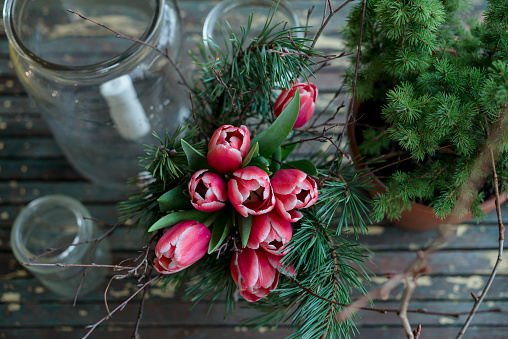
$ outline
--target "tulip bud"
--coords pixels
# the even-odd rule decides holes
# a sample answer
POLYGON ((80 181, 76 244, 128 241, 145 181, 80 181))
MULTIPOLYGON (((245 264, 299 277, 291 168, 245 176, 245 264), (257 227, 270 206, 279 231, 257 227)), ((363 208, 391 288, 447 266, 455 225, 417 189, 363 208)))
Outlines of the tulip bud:
POLYGON ((204 256, 207 252, 211 234, 210 230, 203 224, 193 221, 182 221, 172 227, 161 237, 156 246, 155 251, 154 267, 160 274, 171 274, 182 270, 191 265, 204 256))
POLYGON ((260 249, 256 250, 246 248, 239 252, 235 252, 232 259, 230 267, 232 276, 242 296, 249 302, 255 302, 268 295, 278 285, 279 273, 270 263, 264 251, 260 249))
POLYGON ((309 121, 313 114, 315 109, 315 104, 317 99, 318 91, 317 87, 311 83, 297 83, 288 91, 284 89, 276 101, 274 107, 274 114, 277 118, 288 105, 297 90, 299 91, 300 97, 300 104, 298 117, 292 129, 298 128, 304 125, 309 121))
POLYGON ((284 256, 282 255, 274 255, 270 253, 266 253, 267 258, 270 264, 281 273, 287 276, 294 277, 296 277, 296 270, 293 264, 291 263, 287 264, 289 263, 282 264, 282 263, 284 256))
POLYGON ((312 178, 302 171, 295 169, 278 170, 272 177, 271 183, 276 199, 276 210, 284 219, 290 222, 295 222, 302 218, 302 214, 296 209, 307 208, 313 205, 318 200, 318 191, 316 182, 312 178))
POLYGON ((262 170, 254 166, 249 166, 233 172, 233 177, 228 182, 228 196, 230 201, 234 207, 242 216, 246 217, 249 215, 258 215, 266 213, 272 210, 275 205, 275 199, 268 174, 262 170))
POLYGON ((188 186, 192 205, 197 209, 206 212, 214 212, 224 207, 227 199, 227 190, 225 181, 223 180, 221 176, 213 172, 208 171, 206 168, 198 171, 192 176, 188 186))
POLYGON ((230 125, 224 125, 215 131, 208 146, 207 160, 210 167, 220 173, 229 173, 241 168, 243 160, 248 153, 250 145, 250 135, 248 129, 244 126, 239 127, 234 127, 230 125))
POLYGON ((254 216, 252 220, 252 225, 247 245, 248 248, 256 249, 260 247, 272 254, 276 255, 281 254, 281 252, 292 237, 292 228, 291 223, 282 218, 275 210, 262 215, 254 216))

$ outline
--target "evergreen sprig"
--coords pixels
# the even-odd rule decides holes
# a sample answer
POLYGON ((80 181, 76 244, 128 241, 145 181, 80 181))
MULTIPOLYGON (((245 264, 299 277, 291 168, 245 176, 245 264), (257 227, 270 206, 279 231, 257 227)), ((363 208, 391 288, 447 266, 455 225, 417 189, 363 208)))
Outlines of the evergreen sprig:
POLYGON ((215 129, 227 122, 233 125, 246 124, 253 127, 272 121, 271 108, 273 104, 271 96, 274 89, 289 88, 292 82, 299 78, 305 81, 313 75, 314 57, 325 57, 322 53, 309 47, 311 39, 304 37, 308 27, 296 27, 284 28, 285 22, 273 23, 273 15, 278 8, 275 4, 269 12, 264 26, 259 34, 249 44, 247 40, 251 29, 253 14, 249 16, 246 26, 241 28, 241 35, 237 36, 227 22, 222 29, 223 39, 226 46, 225 50, 219 48, 219 44, 210 38, 207 41, 207 49, 204 44, 200 48, 200 56, 191 53, 192 58, 199 67, 202 73, 195 83, 195 92, 200 94, 195 107, 197 123, 205 134, 213 133, 215 129), (249 122, 248 118, 253 118, 254 122, 249 122), (217 81, 223 84, 218 86, 217 81))
POLYGON ((284 263, 293 263, 297 275, 282 278, 277 290, 259 303, 252 305, 264 313, 245 322, 250 325, 263 326, 277 325, 283 321, 290 321, 294 333, 288 338, 349 338, 357 331, 352 318, 344 322, 339 322, 338 315, 344 307, 338 304, 346 305, 351 302, 350 294, 354 291, 366 294, 362 281, 369 281, 369 272, 363 267, 367 257, 366 250, 360 245, 353 243, 318 221, 316 214, 307 214, 295 231, 289 246, 291 250, 284 258, 284 263), (303 292, 301 285, 305 288, 303 292))
MULTIPOLYGON (((374 218, 379 221, 386 215, 390 219, 398 219, 402 211, 410 208, 410 201, 422 202, 432 206, 436 215, 443 218, 452 213, 462 186, 474 177, 476 159, 480 156, 492 129, 499 125, 504 125, 502 110, 508 103, 508 95, 506 78, 508 65, 508 6, 506 1, 489 1, 483 22, 468 20, 471 30, 466 27, 461 17, 471 9, 469 1, 407 0, 368 0, 362 49, 363 61, 360 66, 357 96, 359 101, 375 100, 381 108, 380 112, 384 125, 363 130, 360 148, 364 155, 372 159, 384 154, 399 154, 401 161, 396 165, 402 167, 386 178, 387 192, 378 196, 374 203, 374 218), (390 141, 377 142, 387 132, 390 141)), ((350 47, 357 43, 359 31, 358 21, 362 6, 358 3, 349 16, 345 34, 350 47)), ((473 215, 480 216, 478 203, 486 196, 491 185, 487 182, 474 197, 473 215)), ((508 163, 507 153, 500 153, 499 166, 504 169, 508 163)), ((496 144, 506 149, 505 142, 496 144)), ((345 77, 351 81, 351 73, 345 77)))
MULTIPOLYGON (((304 81, 312 76, 316 58, 328 58, 312 47, 312 41, 304 36, 307 27, 285 27, 283 23, 273 23, 274 6, 261 32, 251 42, 247 41, 253 19, 251 14, 238 37, 228 23, 222 27, 224 41, 227 47, 222 51, 216 42, 209 40, 210 50, 201 45, 201 55, 191 55, 202 72, 195 80, 193 94, 193 129, 179 128, 174 135, 154 136, 160 144, 147 146, 147 156, 143 159, 151 178, 141 184, 141 191, 119 206, 125 218, 137 218, 139 227, 145 230, 166 214, 161 212, 157 199, 170 190, 182 186, 195 169, 190 169, 180 140, 185 140, 195 148, 198 157, 204 154, 202 136, 210 137, 220 125, 247 125, 252 134, 273 121, 274 89, 288 88, 297 79, 304 81)), ((336 160, 330 161, 328 155, 335 159, 335 154, 319 154, 319 165, 321 169, 315 179, 322 184, 319 199, 301 221, 293 224, 293 238, 287 247, 291 249, 284 259, 283 266, 293 266, 297 273, 292 277, 281 276, 279 288, 267 297, 249 305, 265 312, 250 321, 258 327, 266 324, 277 325, 290 318, 295 332, 290 338, 317 338, 326 333, 326 338, 348 338, 355 332, 354 318, 340 323, 337 317, 342 307, 337 305, 350 303, 352 291, 366 292, 361 281, 368 281, 369 272, 363 267, 369 253, 364 247, 347 239, 347 231, 352 229, 355 234, 367 232, 367 200, 362 192, 369 185, 352 167, 336 160)), ((166 275, 161 279, 162 285, 182 286, 187 281, 186 296, 195 302, 207 300, 212 304, 220 298, 225 298, 226 316, 235 309, 237 288, 229 270, 234 251, 241 250, 238 233, 231 232, 221 246, 219 251, 205 256, 190 267, 174 274, 166 275)), ((272 168, 293 166, 285 158, 270 159, 272 168)), ((301 134, 294 133, 287 141, 296 143, 301 134)))
POLYGON ((163 139, 154 132, 154 138, 159 141, 159 145, 155 144, 151 145, 146 145, 146 156, 140 158, 140 162, 148 175, 142 175, 130 179, 128 184, 133 187, 140 188, 139 192, 135 192, 130 195, 129 199, 118 204, 118 209, 122 216, 121 220, 126 220, 131 219, 136 221, 136 225, 141 229, 145 231, 163 215, 160 210, 157 200, 162 194, 180 184, 185 176, 188 176, 189 170, 186 156, 181 144, 181 140, 185 140, 199 150, 203 149, 204 141, 193 143, 198 133, 197 127, 189 128, 189 126, 179 126, 172 135, 167 130, 163 139))

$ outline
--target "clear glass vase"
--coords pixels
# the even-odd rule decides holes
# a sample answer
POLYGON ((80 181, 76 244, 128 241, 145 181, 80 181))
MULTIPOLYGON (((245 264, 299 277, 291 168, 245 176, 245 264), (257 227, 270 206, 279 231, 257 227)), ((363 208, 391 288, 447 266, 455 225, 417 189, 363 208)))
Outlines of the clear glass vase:
MULTIPOLYGON (((68 298, 74 298, 81 281, 84 267, 66 267, 65 264, 87 264, 94 244, 90 241, 98 236, 95 224, 90 218, 90 213, 81 203, 73 198, 62 195, 50 195, 36 199, 26 206, 16 218, 11 231, 11 248, 17 260, 21 263, 37 263, 49 266, 25 266, 31 273, 35 275, 44 286, 58 295, 68 298), (31 261, 32 257, 45 253, 49 249, 60 249, 31 261), (70 244, 76 244, 76 246, 67 246, 70 244)), ((108 270, 103 268, 89 268, 81 286, 80 295, 85 294, 93 290, 103 283, 108 270)), ((99 243, 91 257, 90 263, 103 264, 111 264, 112 259, 109 240, 105 239, 99 243)))
POLYGON ((273 12, 273 16, 272 23, 282 23, 278 29, 298 27, 300 26, 299 18, 288 1, 283 0, 279 2, 271 0, 224 0, 216 5, 208 14, 205 20, 202 33, 204 44, 209 53, 215 54, 214 50, 217 46, 222 50, 226 50, 228 39, 223 36, 226 27, 230 26, 237 37, 241 37, 241 27, 246 26, 249 15, 253 14, 253 19, 248 36, 243 47, 251 43, 251 40, 256 37, 262 30, 269 14, 273 12))
POLYGON ((167 53, 175 62, 182 47, 183 33, 181 20, 175 2, 170 0, 43 0, 6 0, 3 13, 5 29, 9 40, 10 55, 17 74, 29 95, 33 98, 51 129, 56 140, 70 162, 80 173, 95 183, 120 189, 125 188, 127 179, 140 171, 138 157, 143 155, 144 144, 152 144, 155 140, 152 135, 153 130, 163 137, 166 130, 173 131, 184 121, 189 112, 189 99, 170 62, 161 52, 167 53), (83 19, 65 9, 70 9, 125 35, 157 47, 160 51, 133 40, 119 37, 107 28, 83 19))

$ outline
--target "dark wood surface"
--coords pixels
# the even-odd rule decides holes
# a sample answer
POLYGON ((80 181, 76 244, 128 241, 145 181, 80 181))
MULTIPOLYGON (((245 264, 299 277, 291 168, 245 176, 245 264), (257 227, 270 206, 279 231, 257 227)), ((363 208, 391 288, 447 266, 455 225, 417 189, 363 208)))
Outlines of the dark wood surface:
MULTIPOLYGON (((115 204, 124 198, 123 194, 92 185, 84 179, 68 164, 32 101, 28 99, 12 68, 5 35, 0 35, 0 338, 79 338, 86 333, 84 326, 94 323, 106 314, 103 299, 104 286, 90 294, 79 298, 77 306, 45 290, 12 256, 9 241, 10 228, 20 209, 32 200, 43 195, 59 193, 77 198, 87 206, 94 217, 109 222, 116 222, 115 204)), ((418 280, 411 307, 443 312, 467 312, 472 306, 471 292, 479 293, 487 279, 497 254, 497 228, 495 214, 491 214, 479 224, 469 222, 459 226, 457 236, 451 239, 444 249, 430 258, 431 273, 418 280)), ((286 325, 274 331, 268 328, 252 331, 241 324, 241 319, 254 312, 240 307, 234 316, 223 321, 223 304, 219 301, 209 314, 208 304, 203 303, 191 310, 190 303, 181 299, 179 291, 150 289, 139 334, 141 338, 285 338, 290 332, 286 325)), ((376 275, 372 281, 373 288, 386 281, 386 274, 403 270, 416 255, 416 250, 423 248, 437 235, 437 231, 415 233, 384 225, 370 227, 370 234, 358 239, 375 252, 370 267, 376 275)), ((358 338, 404 338, 404 332, 396 315, 360 311, 357 323, 359 330, 358 338)), ((465 318, 410 314, 411 325, 423 324, 423 338, 454 338, 465 318)), ((129 338, 137 315, 139 299, 135 299, 132 303, 98 328, 90 338, 129 338)), ((476 316, 465 338, 508 338, 508 314, 489 313, 476 316)), ((217 1, 180 1, 186 29, 189 48, 194 48, 206 14, 217 1)), ((494 284, 481 309, 500 307, 508 311, 508 260, 504 260, 494 284)), ((121 228, 111 238, 116 262, 133 255, 140 247, 139 234, 121 228)), ((341 61, 320 75, 316 82, 321 94, 318 106, 323 107, 341 83, 336 71, 343 67, 345 61, 341 61)), ((108 298, 111 307, 118 305, 136 289, 136 280, 120 280, 114 282, 109 291, 108 298)), ((344 11, 330 25, 321 41, 321 47, 334 52, 341 51, 337 31, 345 16, 344 11)), ((311 23, 318 24, 322 14, 321 1, 292 1, 300 17, 305 18, 306 12, 312 3, 316 3, 315 14, 311 23)), ((376 301, 375 306, 382 308, 398 308, 403 288, 399 287, 386 300, 376 301)), ((190 61, 184 57, 182 61, 190 69, 190 61)))

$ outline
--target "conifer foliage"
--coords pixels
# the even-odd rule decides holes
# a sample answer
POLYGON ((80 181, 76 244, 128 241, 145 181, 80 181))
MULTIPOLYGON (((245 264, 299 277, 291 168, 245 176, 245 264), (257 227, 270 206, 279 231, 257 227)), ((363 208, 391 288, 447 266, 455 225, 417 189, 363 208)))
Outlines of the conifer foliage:
MULTIPOLYGON (((363 130, 361 152, 372 159, 387 153, 398 154, 393 163, 402 160, 400 169, 396 166, 390 177, 384 178, 388 188, 386 193, 379 196, 374 203, 374 216, 378 221, 387 215, 391 219, 398 219, 402 211, 410 208, 409 201, 414 200, 430 204, 438 217, 445 217, 451 213, 459 196, 461 187, 476 174, 474 164, 482 150, 492 129, 504 129, 506 123, 504 114, 508 103, 508 2, 501 0, 489 0, 483 20, 470 14, 472 6, 468 1, 410 0, 367 0, 362 43, 362 61, 358 76, 357 101, 374 103, 383 121, 383 125, 363 130), (403 161, 412 164, 403 167, 403 161)), ((349 15, 345 35, 350 48, 355 48, 359 34, 359 24, 362 8, 359 3, 349 15)), ((500 152, 497 166, 502 188, 506 189, 508 158, 503 142, 499 142, 500 152)), ((472 212, 476 218, 483 214, 477 205, 489 194, 489 182, 473 198, 472 212)), ((351 81, 352 73, 345 76, 351 81)))
MULTIPOLYGON (((301 210, 301 218, 292 223, 292 238, 285 246, 278 287, 267 296, 248 305, 264 312, 247 322, 255 327, 267 326, 276 327, 283 322, 291 324, 294 333, 290 338, 349 338, 356 330, 352 319, 341 322, 337 316, 350 301, 352 292, 367 294, 362 282, 369 281, 369 273, 365 266, 369 254, 368 250, 347 236, 347 232, 366 233, 368 200, 364 196, 364 191, 370 184, 351 165, 342 163, 343 153, 339 148, 315 153, 313 158, 290 155, 304 136, 321 135, 330 126, 311 119, 308 130, 292 131, 299 111, 299 104, 289 104, 278 117, 273 114, 277 91, 288 90, 298 81, 306 81, 314 76, 313 71, 317 63, 332 60, 338 56, 326 56, 313 48, 314 40, 307 36, 308 27, 286 27, 284 22, 273 22, 274 5, 260 34, 249 43, 247 39, 253 18, 249 17, 239 36, 229 26, 223 27, 224 40, 229 47, 221 50, 216 42, 208 40, 211 50, 202 46, 200 55, 191 55, 201 72, 190 89, 193 113, 188 123, 195 128, 180 127, 174 135, 155 136, 159 143, 146 147, 147 156, 141 159, 150 175, 140 184, 141 190, 119 206, 125 218, 137 219, 137 226, 154 242, 161 238, 163 228, 173 227, 176 222, 189 215, 211 228, 212 233, 208 253, 187 268, 172 272, 159 279, 162 285, 186 286, 186 296, 196 302, 207 300, 212 304, 219 299, 223 300, 226 316, 235 311, 241 290, 237 286, 231 271, 231 265, 240 266, 238 256, 243 251, 254 251, 246 248, 253 223, 253 216, 239 216, 231 207, 224 208, 225 212, 195 211, 191 201, 192 188, 186 184, 197 172, 214 168, 205 155, 207 143, 209 153, 213 132, 224 125, 240 126, 251 133, 249 154, 242 155, 243 163, 250 165, 233 173, 250 168, 262 173, 266 178, 281 169, 301 169, 319 185, 319 195, 310 207, 301 210), (289 125, 286 110, 297 112, 289 125)), ((228 197, 232 197, 229 185, 235 174, 226 173, 228 181, 228 197)), ((170 251, 166 249, 157 254, 162 267, 165 253, 170 251)), ((301 97, 295 94, 293 101, 301 97)), ((312 119, 320 118, 318 113, 312 119)))

